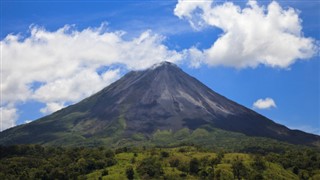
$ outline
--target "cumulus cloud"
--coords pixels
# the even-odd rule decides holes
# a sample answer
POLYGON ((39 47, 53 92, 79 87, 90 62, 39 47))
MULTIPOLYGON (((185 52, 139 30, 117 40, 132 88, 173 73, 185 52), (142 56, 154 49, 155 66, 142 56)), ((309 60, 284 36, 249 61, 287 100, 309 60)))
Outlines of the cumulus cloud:
POLYGON ((264 99, 259 99, 253 103, 253 108, 260 109, 269 109, 273 107, 274 107, 275 109, 276 105, 275 101, 271 98, 268 98, 268 97, 264 99))
POLYGON ((197 30, 201 30, 207 24, 202 17, 202 14, 206 11, 210 11, 211 6, 211 2, 209 1, 203 1, 185 0, 178 0, 178 4, 177 4, 175 9, 174 10, 174 14, 180 18, 185 18, 189 19, 189 22, 192 27, 197 30))
MULTIPOLYGON (((33 98, 41 102, 74 102, 84 97, 86 97, 96 92, 112 82, 115 79, 119 78, 119 69, 114 70, 110 70, 100 75, 93 70, 84 69, 86 70, 82 70, 73 76, 64 78, 60 78, 56 80, 50 82, 42 86, 35 91, 33 95, 33 98)), ((52 107, 62 107, 64 106, 60 104, 59 106, 53 104, 52 107)), ((52 108, 57 109, 59 108, 52 108)), ((51 112, 53 111, 48 111, 51 112)))
POLYGON ((301 23, 302 21, 299 17, 299 11, 290 7, 285 9, 280 6, 277 2, 273 1, 265 7, 258 5, 257 1, 253 0, 249 0, 246 6, 243 8, 231 2, 226 2, 222 4, 214 4, 213 1, 201 1, 179 0, 174 11, 175 15, 182 19, 187 19, 196 30, 200 30, 206 26, 212 26, 221 29, 223 32, 218 39, 214 42, 210 48, 198 51, 195 58, 191 57, 195 52, 194 48, 190 49, 190 56, 193 60, 191 65, 196 67, 203 63, 214 66, 221 65, 239 68, 250 67, 255 67, 261 64, 272 67, 286 68, 299 59, 308 59, 317 53, 319 49, 314 39, 305 37, 303 35, 301 23))
POLYGON ((1 106, 3 113, 2 120, 3 130, 15 124, 17 116, 15 106, 19 103, 33 100, 44 103, 46 106, 39 111, 45 114, 51 113, 62 108, 67 104, 74 103, 96 92, 106 86, 120 77, 120 68, 111 68, 115 64, 121 64, 128 70, 138 70, 146 68, 155 63, 163 61, 179 62, 183 56, 181 53, 169 49, 162 43, 166 38, 149 30, 142 33, 137 37, 128 40, 123 37, 126 32, 120 31, 109 32, 107 26, 104 22, 100 27, 94 28, 90 27, 82 30, 78 30, 73 26, 67 25, 55 31, 49 31, 44 28, 36 26, 30 26, 30 35, 26 37, 16 34, 9 34, 1 41, 2 47, 2 78, 1 87, 2 97, 1 106), (107 70, 101 72, 97 71, 102 68, 107 70), (40 86, 33 86, 37 84, 40 86))
POLYGON ((18 118, 17 111, 17 109, 16 108, 8 107, 0 107, 0 112, 1 120, 0 131, 1 131, 8 128, 15 126, 17 118, 18 118))
POLYGON ((64 104, 58 103, 53 102, 53 104, 51 101, 50 103, 46 103, 46 106, 45 107, 40 109, 40 113, 41 112, 44 114, 48 114, 59 110, 63 108, 64 108, 64 104))

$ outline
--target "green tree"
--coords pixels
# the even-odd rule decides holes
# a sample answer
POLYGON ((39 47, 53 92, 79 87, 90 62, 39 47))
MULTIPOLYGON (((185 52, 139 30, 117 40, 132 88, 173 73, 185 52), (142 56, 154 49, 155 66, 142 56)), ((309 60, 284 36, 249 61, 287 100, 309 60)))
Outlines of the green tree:
POLYGON ((136 162, 136 158, 134 156, 131 160, 131 164, 135 164, 136 162))
POLYGON ((254 170, 255 170, 261 173, 263 171, 267 168, 266 167, 265 161, 261 155, 256 155, 254 158, 254 160, 252 164, 251 164, 254 170))
POLYGON ((209 166, 212 168, 214 168, 215 165, 217 165, 217 158, 211 158, 209 161, 209 166))
POLYGON ((302 180, 308 180, 310 176, 309 175, 308 171, 304 170, 301 170, 298 175, 300 176, 298 177, 302 180))
POLYGON ((115 155, 114 151, 113 151, 109 149, 105 151, 105 157, 108 158, 114 158, 115 155))
POLYGON ((236 177, 239 180, 242 178, 245 178, 247 175, 247 170, 242 161, 242 160, 237 157, 232 163, 232 168, 235 179, 236 177))
POLYGON ((126 168, 126 175, 129 180, 135 179, 134 178, 134 171, 132 166, 130 166, 126 168))
POLYGON ((186 172, 184 173, 188 173, 190 168, 190 163, 189 162, 179 161, 179 164, 177 168, 178 169, 181 171, 186 172))
POLYGON ((211 167, 209 168, 208 169, 208 178, 210 179, 214 179, 215 174, 214 170, 215 169, 211 167))
POLYGON ((206 156, 200 159, 200 161, 201 167, 205 168, 206 166, 210 164, 210 159, 209 158, 211 157, 208 156, 206 156))
POLYGON ((209 175, 209 173, 204 169, 202 169, 199 173, 199 174, 201 178, 202 179, 206 179, 209 175))
POLYGON ((217 157, 215 161, 215 164, 220 164, 224 156, 224 152, 220 151, 219 153, 218 151, 217 157))
POLYGON ((138 164, 137 170, 140 175, 143 176, 148 175, 146 176, 153 177, 158 177, 163 174, 163 170, 161 165, 159 161, 159 160, 154 157, 148 157, 144 159, 143 159, 139 165, 138 164))
POLYGON ((229 171, 225 169, 218 169, 215 173, 215 179, 220 180, 227 180, 234 179, 232 172, 229 171))
POLYGON ((164 158, 165 158, 169 157, 169 153, 165 151, 162 151, 161 153, 161 157, 164 158))
POLYGON ((103 176, 107 176, 109 173, 107 169, 104 169, 101 174, 103 176))
POLYGON ((263 174, 257 173, 253 175, 252 178, 254 180, 263 180, 264 179, 262 175, 263 174))
POLYGON ((197 174, 199 171, 200 162, 199 161, 197 158, 193 158, 190 160, 189 167, 189 172, 193 174, 197 174))
POLYGON ((176 158, 172 158, 174 159, 170 159, 169 162, 170 167, 178 167, 180 163, 180 160, 176 158))

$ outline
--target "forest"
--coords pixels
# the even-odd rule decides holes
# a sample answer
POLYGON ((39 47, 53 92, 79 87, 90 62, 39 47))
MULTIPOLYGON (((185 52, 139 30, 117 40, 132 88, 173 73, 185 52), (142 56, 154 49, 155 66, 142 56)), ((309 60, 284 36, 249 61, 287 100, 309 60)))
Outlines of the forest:
POLYGON ((10 146, 0 146, 0 179, 4 180, 19 179, 111 179, 156 179, 171 180, 184 179, 215 179, 219 180, 230 179, 252 179, 256 180, 269 179, 306 179, 320 179, 320 153, 317 149, 308 148, 304 150, 294 149, 277 152, 266 151, 261 149, 252 149, 240 152, 234 152, 219 150, 219 151, 192 145, 173 147, 122 147, 114 149, 110 149, 106 147, 72 147, 29 145, 14 145, 10 146))

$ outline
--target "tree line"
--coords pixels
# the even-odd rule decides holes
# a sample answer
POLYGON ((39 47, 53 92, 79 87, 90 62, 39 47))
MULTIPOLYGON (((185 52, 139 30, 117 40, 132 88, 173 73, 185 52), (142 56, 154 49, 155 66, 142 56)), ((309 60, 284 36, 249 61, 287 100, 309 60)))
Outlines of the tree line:
POLYGON ((0 146, 0 179, 87 179, 89 174, 96 174, 99 179, 110 177, 111 180, 116 169, 119 172, 123 172, 123 177, 130 179, 184 179, 188 178, 201 179, 265 179, 276 178, 281 175, 285 179, 301 179, 320 178, 320 155, 319 151, 310 149, 305 151, 289 150, 282 153, 269 152, 259 153, 228 153, 221 151, 217 152, 191 147, 164 148, 126 147, 115 149, 109 149, 105 147, 90 148, 86 147, 54 147, 35 145, 15 145, 11 146, 0 146))

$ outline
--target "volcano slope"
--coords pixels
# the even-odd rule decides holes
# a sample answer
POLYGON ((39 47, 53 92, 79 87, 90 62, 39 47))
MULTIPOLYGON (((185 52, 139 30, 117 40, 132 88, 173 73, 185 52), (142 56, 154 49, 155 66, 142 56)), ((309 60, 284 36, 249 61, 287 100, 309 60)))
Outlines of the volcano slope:
MULTIPOLYGON (((143 71, 134 71, 130 72, 120 79, 102 90, 78 103, 65 108, 45 117, 41 118, 30 123, 21 125, 4 131, 0 133, 0 144, 32 144, 79 146, 88 146, 109 144, 113 146, 130 144, 152 142, 157 136, 164 145, 174 140, 187 143, 192 137, 194 142, 200 141, 204 138, 210 138, 205 143, 220 144, 242 142, 237 139, 248 139, 258 137, 266 138, 271 141, 275 140, 295 144, 319 146, 320 137, 315 135, 296 130, 291 130, 284 126, 276 123, 269 119, 215 92, 196 79, 187 74, 174 64, 167 62, 163 62, 143 71)), ((249 139, 247 143, 252 143, 249 139)))

